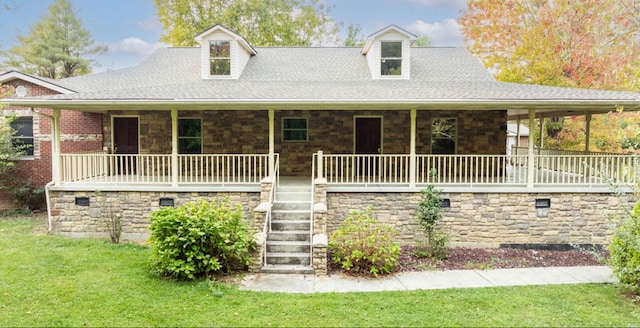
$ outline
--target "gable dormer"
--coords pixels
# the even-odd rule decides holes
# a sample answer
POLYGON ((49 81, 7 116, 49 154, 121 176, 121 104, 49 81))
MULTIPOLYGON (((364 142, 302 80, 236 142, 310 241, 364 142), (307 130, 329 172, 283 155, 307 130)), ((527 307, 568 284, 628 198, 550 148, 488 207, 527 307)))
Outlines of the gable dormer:
POLYGON ((362 54, 366 56, 372 79, 410 79, 410 43, 416 39, 415 35, 395 25, 390 25, 368 36, 363 47, 362 54))
POLYGON ((238 79, 242 73, 250 57, 257 54, 256 50, 241 36, 220 25, 216 25, 195 37, 195 41, 199 43, 201 48, 201 75, 202 79, 238 79))

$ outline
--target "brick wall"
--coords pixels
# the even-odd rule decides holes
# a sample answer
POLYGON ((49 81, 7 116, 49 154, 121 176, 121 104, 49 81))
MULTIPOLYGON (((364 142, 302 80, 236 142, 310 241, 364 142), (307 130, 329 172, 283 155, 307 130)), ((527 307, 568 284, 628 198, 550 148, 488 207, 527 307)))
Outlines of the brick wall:
MULTIPOLYGON (((3 111, 26 117, 33 117, 34 143, 34 156, 27 157, 17 160, 18 168, 17 174, 25 181, 30 180, 37 186, 42 186, 51 181, 51 160, 52 126, 50 120, 36 115, 27 108, 15 107, 6 107, 3 111)), ((84 152, 102 149, 102 114, 61 110, 61 153, 68 153, 84 152)), ((23 84, 27 89, 27 96, 39 96, 50 95, 59 93, 45 87, 22 80, 16 79, 6 83, 0 87, 0 93, 5 97, 14 96, 16 87, 23 84)), ((0 194, 0 210, 14 207, 12 202, 8 200, 6 195, 0 194)), ((50 115, 54 112, 50 109, 35 108, 36 111, 50 115)))

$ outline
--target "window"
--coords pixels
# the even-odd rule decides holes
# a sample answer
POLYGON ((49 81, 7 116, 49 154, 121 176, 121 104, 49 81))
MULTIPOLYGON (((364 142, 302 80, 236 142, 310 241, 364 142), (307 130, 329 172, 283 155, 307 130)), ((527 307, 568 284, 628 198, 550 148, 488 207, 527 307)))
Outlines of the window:
POLYGON ((210 41, 209 53, 210 55, 210 75, 230 75, 231 58, 230 57, 230 41, 210 41))
POLYGON ((431 154, 456 154, 457 125, 457 122, 455 118, 439 118, 433 120, 431 131, 431 154))
POLYGON ((10 123, 12 129, 16 131, 12 138, 12 142, 15 147, 19 147, 23 151, 25 155, 33 156, 34 154, 33 121, 33 117, 21 117, 14 120, 10 123))
POLYGON ((307 118, 283 118, 283 141, 298 142, 303 142, 308 140, 307 129, 307 118))
POLYGON ((178 154, 202 154, 201 120, 201 119, 183 118, 178 118, 178 154))
POLYGON ((401 65, 402 67, 402 44, 401 40, 396 42, 381 42, 381 75, 402 75, 401 65))

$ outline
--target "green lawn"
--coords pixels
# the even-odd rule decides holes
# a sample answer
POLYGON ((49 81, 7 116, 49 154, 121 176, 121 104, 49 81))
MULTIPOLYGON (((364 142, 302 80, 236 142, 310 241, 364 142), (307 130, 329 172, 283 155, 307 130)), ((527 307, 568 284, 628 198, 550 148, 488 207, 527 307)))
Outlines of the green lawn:
POLYGON ((240 291, 232 286, 204 281, 184 283, 165 280, 150 275, 146 266, 148 251, 145 247, 131 244, 112 245, 105 241, 70 239, 43 234, 42 220, 23 219, 0 219, 0 326, 636 326, 640 325, 640 308, 613 285, 581 285, 442 290, 432 291, 297 295, 240 291))

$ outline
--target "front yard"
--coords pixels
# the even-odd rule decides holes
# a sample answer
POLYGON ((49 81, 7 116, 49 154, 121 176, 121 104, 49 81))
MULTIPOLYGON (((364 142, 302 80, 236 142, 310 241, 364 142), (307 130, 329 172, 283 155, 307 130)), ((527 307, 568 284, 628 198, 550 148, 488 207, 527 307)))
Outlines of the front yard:
POLYGON ((34 217, 0 218, 0 248, 3 252, 0 273, 0 326, 400 326, 636 326, 640 324, 640 308, 613 285, 568 285, 399 292, 289 295, 240 291, 232 285, 208 281, 183 283, 160 279, 150 274, 147 267, 148 249, 143 246, 128 244, 113 245, 101 240, 80 240, 46 235, 42 215, 34 217))

